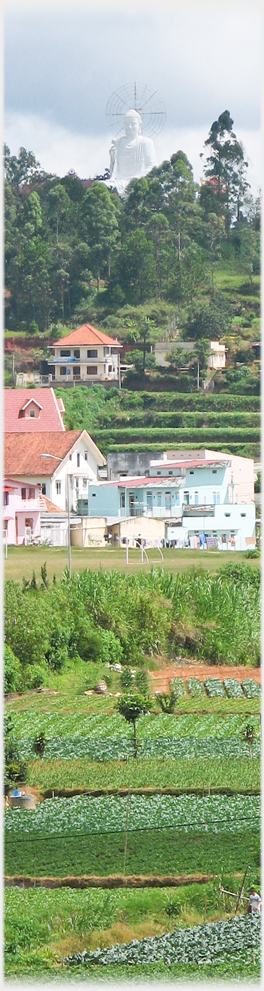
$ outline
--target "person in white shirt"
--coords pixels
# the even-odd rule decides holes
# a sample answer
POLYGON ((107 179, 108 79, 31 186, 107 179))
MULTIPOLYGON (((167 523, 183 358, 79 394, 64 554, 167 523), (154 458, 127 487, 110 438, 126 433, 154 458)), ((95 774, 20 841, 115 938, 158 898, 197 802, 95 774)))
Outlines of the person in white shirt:
POLYGON ((253 887, 250 890, 249 900, 248 901, 246 909, 246 912, 250 914, 257 914, 261 912, 261 899, 253 887))

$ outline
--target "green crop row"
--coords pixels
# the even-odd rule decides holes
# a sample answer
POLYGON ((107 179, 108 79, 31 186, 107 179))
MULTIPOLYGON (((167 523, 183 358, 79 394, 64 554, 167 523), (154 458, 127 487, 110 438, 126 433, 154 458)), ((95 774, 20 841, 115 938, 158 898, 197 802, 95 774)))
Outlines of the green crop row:
POLYGON ((201 758, 196 757, 191 759, 177 758, 138 757, 136 761, 131 756, 124 761, 116 760, 95 762, 82 758, 46 761, 40 760, 30 761, 28 765, 28 784, 45 792, 80 789, 84 791, 91 789, 145 788, 149 786, 160 788, 194 791, 198 789, 207 794, 209 788, 240 793, 244 791, 258 793, 260 788, 260 763, 258 759, 240 758, 209 757, 205 756, 201 758))
MULTIPOLYGON (((184 829, 176 830, 168 828, 153 831, 148 829, 130 831, 127 838, 126 867, 126 874, 171 874, 176 875, 198 873, 218 873, 222 864, 226 872, 243 871, 248 862, 254 872, 260 867, 260 840, 259 831, 252 824, 242 831, 231 834, 227 828, 217 834, 209 828, 196 829, 194 833, 185 833, 184 829)), ((93 874, 106 876, 110 874, 123 873, 125 841, 125 830, 117 833, 90 835, 88 831, 84 834, 71 834, 63 837, 50 834, 42 838, 30 835, 21 842, 13 835, 5 845, 5 875, 44 876, 80 876, 93 874)))

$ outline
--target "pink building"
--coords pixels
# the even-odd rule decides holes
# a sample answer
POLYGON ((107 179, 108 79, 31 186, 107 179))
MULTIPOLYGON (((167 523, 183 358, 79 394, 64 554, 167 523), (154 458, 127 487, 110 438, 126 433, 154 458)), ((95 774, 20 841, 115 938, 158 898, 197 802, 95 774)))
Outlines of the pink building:
POLYGON ((8 544, 24 544, 40 537, 40 517, 41 501, 40 486, 32 484, 28 485, 21 481, 5 478, 3 486, 3 500, 4 504, 3 519, 3 531, 4 541, 8 544))

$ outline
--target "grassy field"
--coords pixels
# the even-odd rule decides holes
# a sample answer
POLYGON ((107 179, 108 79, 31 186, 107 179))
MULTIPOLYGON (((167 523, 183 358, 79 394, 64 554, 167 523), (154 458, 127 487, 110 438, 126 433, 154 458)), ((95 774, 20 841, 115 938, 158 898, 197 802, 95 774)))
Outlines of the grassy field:
MULTIPOLYGON (((149 566, 145 558, 142 565, 140 550, 129 549, 129 562, 127 566, 125 549, 108 547, 93 549, 71 548, 72 573, 81 571, 86 568, 94 571, 103 570, 116 570, 133 573, 142 570, 147 571, 155 564, 175 573, 185 572, 195 567, 213 573, 225 564, 232 562, 240 563, 245 562, 245 555, 241 552, 228 552, 213 550, 200 552, 191 549, 183 550, 166 549, 162 551, 164 562, 156 549, 147 548, 149 566)), ((5 578, 22 581, 24 576, 27 580, 31 579, 33 569, 38 579, 41 567, 46 562, 49 577, 51 581, 55 573, 57 581, 68 567, 68 548, 53 548, 46 546, 37 547, 33 546, 19 547, 12 546, 7 549, 7 560, 4 556, 4 568, 5 578)), ((253 567, 260 567, 260 561, 248 559, 247 563, 253 567)))

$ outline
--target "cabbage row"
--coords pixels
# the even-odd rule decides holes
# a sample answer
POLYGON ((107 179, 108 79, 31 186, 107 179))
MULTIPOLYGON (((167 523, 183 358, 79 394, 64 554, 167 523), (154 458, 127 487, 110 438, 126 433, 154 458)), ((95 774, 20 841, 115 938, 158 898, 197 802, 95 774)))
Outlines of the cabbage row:
MULTIPOLYGON (((228 739, 206 738, 198 740, 194 737, 186 737, 180 738, 168 736, 140 740, 138 746, 138 758, 145 758, 155 757, 157 759, 169 758, 173 759, 214 758, 225 759, 234 758, 246 758, 250 756, 248 744, 241 738, 237 736, 228 739)), ((93 761, 101 762, 126 760, 132 757, 134 752, 132 738, 130 729, 130 737, 102 738, 94 739, 78 736, 71 738, 51 737, 46 747, 43 758, 47 760, 77 759, 82 758, 93 761)), ((36 759, 32 739, 22 739, 20 746, 21 759, 36 759)), ((252 756, 257 759, 260 755, 260 739, 253 741, 252 756)))
MULTIPOLYGON (((95 713, 90 714, 80 708, 80 700, 75 712, 57 712, 54 707, 50 712, 30 712, 30 720, 27 712, 17 712, 9 708, 16 735, 22 740, 24 746, 27 739, 32 739, 44 729, 46 737, 54 739, 62 738, 71 740, 84 737, 87 741, 108 738, 116 739, 119 737, 123 740, 131 737, 131 728, 120 715, 117 711, 110 715, 103 710, 95 713)), ((202 716, 188 713, 179 716, 160 712, 159 715, 147 714, 141 717, 138 722, 137 736, 142 745, 145 740, 166 738, 171 737, 176 739, 187 737, 198 739, 213 738, 228 738, 242 735, 248 717, 244 714, 223 714, 207 713, 202 716)), ((254 731, 257 736, 260 730, 259 715, 251 715, 250 719, 254 726, 254 731)), ((104 702, 103 697, 99 702, 104 702)), ((72 709, 72 699, 70 703, 72 709)))
POLYGON ((256 963, 259 962, 261 942, 261 925, 260 918, 247 916, 238 917, 214 923, 200 924, 193 928, 180 929, 168 934, 146 938, 139 941, 135 939, 127 944, 117 944, 107 949, 77 953, 64 959, 64 963, 69 965, 110 964, 137 964, 152 963, 162 960, 169 966, 175 963, 183 964, 192 963, 199 965, 223 961, 233 956, 239 956, 239 962, 250 963, 254 952, 256 963))
MULTIPOLYGON (((130 799, 128 826, 129 830, 162 829, 168 827, 191 833, 202 827, 205 832, 209 829, 217 834, 226 830, 229 834, 244 830, 247 826, 258 827, 260 820, 260 797, 236 795, 230 797, 219 795, 203 797, 193 795, 171 796, 136 796, 132 794, 130 799)), ((35 810, 29 812, 20 808, 8 809, 5 813, 5 833, 15 835, 18 840, 23 836, 62 834, 85 832, 86 833, 120 832, 126 828, 128 799, 117 796, 100 797, 78 796, 70 799, 60 798, 50 799, 38 804, 35 810)))

